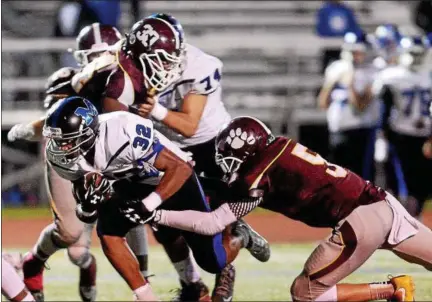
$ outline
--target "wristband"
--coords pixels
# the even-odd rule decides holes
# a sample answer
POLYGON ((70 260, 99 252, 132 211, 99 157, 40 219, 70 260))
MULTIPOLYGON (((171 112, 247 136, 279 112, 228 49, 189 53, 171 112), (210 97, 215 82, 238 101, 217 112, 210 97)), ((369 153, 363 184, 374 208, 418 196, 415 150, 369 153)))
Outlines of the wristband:
POLYGON ((150 212, 156 209, 162 202, 162 200, 159 194, 155 192, 153 192, 141 201, 143 203, 145 208, 150 212))
POLYGON ((160 104, 156 102, 151 112, 151 114, 156 120, 161 121, 166 117, 168 113, 168 109, 160 104))

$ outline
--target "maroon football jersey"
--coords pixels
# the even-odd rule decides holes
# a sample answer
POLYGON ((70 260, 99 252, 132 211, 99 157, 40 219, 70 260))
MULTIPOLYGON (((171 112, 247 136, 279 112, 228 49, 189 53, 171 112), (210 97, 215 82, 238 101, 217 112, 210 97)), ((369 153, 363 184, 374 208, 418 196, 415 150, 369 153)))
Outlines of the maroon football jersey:
POLYGON ((127 106, 138 103, 142 103, 146 101, 147 93, 144 83, 144 77, 142 71, 138 69, 131 58, 125 54, 124 50, 119 50, 116 54, 118 62, 118 66, 111 74, 107 82, 105 89, 105 96, 111 98, 115 99, 127 106))
POLYGON ((243 191, 261 188, 264 192, 264 201, 261 206, 270 210, 278 212, 293 219, 301 221, 311 226, 320 227, 334 227, 339 221, 347 216, 358 206, 373 203, 384 199, 386 195, 385 191, 364 180, 353 172, 336 165, 329 163, 318 154, 311 151, 302 145, 292 140, 280 137, 262 152, 246 163, 239 172, 238 181, 234 182, 234 189, 243 191))

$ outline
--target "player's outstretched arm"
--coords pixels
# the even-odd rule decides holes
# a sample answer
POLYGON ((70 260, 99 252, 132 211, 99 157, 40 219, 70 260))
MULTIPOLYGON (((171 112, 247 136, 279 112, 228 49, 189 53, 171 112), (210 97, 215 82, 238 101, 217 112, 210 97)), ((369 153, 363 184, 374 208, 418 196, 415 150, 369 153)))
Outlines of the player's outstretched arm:
POLYGON ((211 212, 203 212, 190 210, 182 211, 178 211, 158 210, 155 215, 154 222, 163 225, 205 235, 214 235, 223 231, 226 227, 240 218, 246 215, 259 205, 263 201, 262 196, 253 196, 235 201, 230 201, 225 203, 215 210, 211 212))
POLYGON ((20 139, 35 141, 40 140, 42 137, 42 131, 45 120, 45 118, 40 118, 42 119, 36 120, 28 124, 18 124, 13 126, 10 131, 9 131, 7 136, 9 141, 14 141, 20 139))

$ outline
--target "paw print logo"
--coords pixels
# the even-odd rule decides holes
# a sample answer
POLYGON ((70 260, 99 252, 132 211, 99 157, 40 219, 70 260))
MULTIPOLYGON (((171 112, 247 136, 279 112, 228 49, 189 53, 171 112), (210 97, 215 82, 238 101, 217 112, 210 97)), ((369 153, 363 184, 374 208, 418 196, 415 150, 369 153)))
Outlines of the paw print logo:
POLYGON ((229 135, 226 140, 226 143, 230 144, 230 146, 234 149, 241 149, 245 144, 246 143, 250 145, 254 144, 255 143, 255 139, 251 134, 248 138, 247 133, 247 132, 242 130, 241 128, 237 128, 236 130, 232 129, 229 133, 229 135))

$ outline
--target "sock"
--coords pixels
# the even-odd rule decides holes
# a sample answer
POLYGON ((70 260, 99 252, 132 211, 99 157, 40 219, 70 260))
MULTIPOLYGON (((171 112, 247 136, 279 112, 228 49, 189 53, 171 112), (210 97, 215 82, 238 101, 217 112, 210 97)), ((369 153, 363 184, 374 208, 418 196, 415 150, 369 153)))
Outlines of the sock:
POLYGON ((45 261, 53 254, 57 251, 65 247, 63 247, 56 244, 53 239, 53 235, 55 228, 55 224, 53 223, 44 228, 44 229, 41 233, 36 244, 33 248, 32 253, 39 259, 43 261, 45 261))
POLYGON ((173 264, 179 276, 180 280, 181 280, 187 284, 194 283, 200 280, 200 275, 198 269, 198 267, 192 254, 190 250, 189 252, 189 256, 185 259, 181 261, 174 263, 173 264))
POLYGON ((1 261, 2 261, 1 280, 2 282, 1 287, 2 293, 4 293, 9 299, 14 298, 24 290, 25 286, 23 282, 13 267, 7 261, 2 258, 1 261))
POLYGON ((377 283, 353 284, 337 284, 337 295, 338 301, 361 301, 382 300, 386 300, 391 298, 394 293, 394 289, 393 285, 388 282, 375 282, 377 283))
POLYGON ((369 287, 371 295, 371 300, 385 300, 390 299, 393 295, 395 291, 394 287, 393 286, 390 282, 372 282, 374 283, 369 283, 369 287))
POLYGON ((150 284, 145 284, 147 285, 142 286, 137 289, 134 290, 134 301, 159 301, 159 300, 153 292, 151 287, 150 284))

